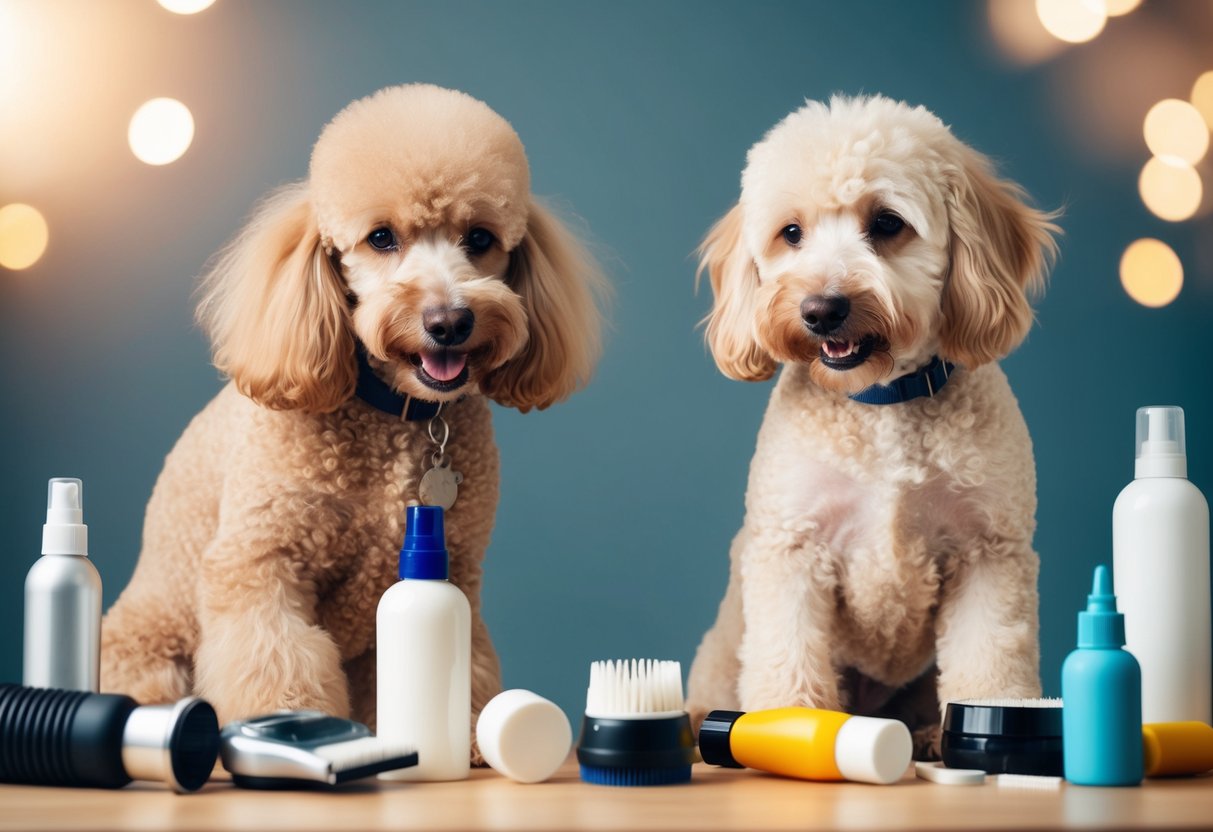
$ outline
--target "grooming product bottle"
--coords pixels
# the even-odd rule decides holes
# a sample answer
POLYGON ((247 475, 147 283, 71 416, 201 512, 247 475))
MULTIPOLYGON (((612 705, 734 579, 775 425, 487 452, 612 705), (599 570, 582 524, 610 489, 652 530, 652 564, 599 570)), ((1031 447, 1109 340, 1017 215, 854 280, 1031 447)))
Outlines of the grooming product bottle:
POLYGON ((800 707, 789 707, 748 713, 722 710, 712 711, 701 726, 699 737, 700 753, 706 763, 726 767, 746 767, 800 779, 823 781, 852 781, 879 784, 894 784, 906 773, 912 754, 912 738, 905 724, 896 720, 854 716, 838 712, 800 707))
POLYGON ((379 602, 377 614, 377 726, 379 739, 410 745, 418 751, 418 765, 378 775, 381 779, 439 781, 467 779, 469 772, 471 737, 470 668, 471 634, 470 604, 462 591, 448 581, 448 555, 444 538, 443 510, 437 506, 408 506, 406 513, 406 532, 399 563, 400 581, 387 590, 379 602))
POLYGON ((1144 756, 1144 774, 1149 777, 1199 774, 1213 769, 1213 726, 1199 721, 1143 724, 1144 756))
POLYGON ((674 661, 634 660, 592 662, 585 714, 576 753, 582 780, 591 784, 617 786, 655 786, 689 782, 694 758, 694 740, 689 717, 684 708, 680 662, 674 661))
POLYGON ((193 696, 168 705, 140 706, 128 696, 0 684, 0 782, 37 785, 120 788, 135 780, 163 781, 180 793, 198 790, 208 780, 218 754, 220 734, 216 713, 207 702, 193 696))
POLYGON ((1117 611, 1116 597, 1112 592, 1112 579, 1105 565, 1096 566, 1087 609, 1078 615, 1078 644, 1063 663, 1062 674, 1064 772, 1066 780, 1079 785, 1102 786, 1131 786, 1139 784, 1143 776, 1143 739, 1141 713, 1141 670, 1135 657, 1124 649, 1125 616, 1117 611))
POLYGON ((1126 647, 1141 663, 1143 722, 1213 721, 1213 643, 1210 595, 1210 527, 1208 503, 1200 490, 1187 479, 1184 415, 1180 407, 1151 406, 1137 409, 1135 478, 1118 496, 1113 511, 1113 560, 1116 593, 1125 619, 1126 647))
POLYGON ((87 527, 83 522, 81 480, 72 478, 54 478, 49 481, 47 514, 43 532, 42 556, 29 570, 25 584, 23 683, 28 686, 95 692, 99 690, 99 665, 102 588, 99 573, 87 555, 87 527))

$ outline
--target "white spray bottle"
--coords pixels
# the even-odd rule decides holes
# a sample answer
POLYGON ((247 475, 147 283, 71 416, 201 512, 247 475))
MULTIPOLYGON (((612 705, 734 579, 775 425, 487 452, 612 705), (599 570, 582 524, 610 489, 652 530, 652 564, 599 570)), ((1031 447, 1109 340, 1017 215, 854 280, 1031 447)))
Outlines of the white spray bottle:
POLYGON ((99 573, 88 557, 87 526, 83 524, 81 480, 72 478, 57 478, 49 480, 47 517, 43 530, 42 556, 29 571, 25 582, 24 685, 31 687, 54 688, 91 692, 98 692, 102 587, 99 573))
POLYGON ((384 592, 377 609, 377 730, 379 738, 411 745, 418 753, 418 765, 380 774, 379 779, 437 781, 466 779, 469 775, 471 734, 470 675, 471 628, 470 604, 461 589, 449 582, 442 508, 428 506, 408 506, 406 513, 406 536, 400 553, 399 582, 384 592))
POLYGON ((1141 667, 1143 722, 1148 723, 1187 721, 1213 722, 1213 655, 1211 628, 1209 510, 1204 495, 1187 478, 1183 411, 1179 407, 1149 406, 1137 410, 1137 453, 1134 480, 1118 495, 1113 512, 1113 549, 1115 592, 1125 619, 1126 648, 1136 657, 1141 667))

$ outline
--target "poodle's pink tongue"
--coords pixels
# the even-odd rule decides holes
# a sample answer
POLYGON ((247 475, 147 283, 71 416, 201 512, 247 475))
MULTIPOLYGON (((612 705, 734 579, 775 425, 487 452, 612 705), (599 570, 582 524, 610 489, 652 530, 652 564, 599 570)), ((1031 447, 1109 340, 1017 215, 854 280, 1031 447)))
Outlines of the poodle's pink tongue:
POLYGON ((826 341, 823 345, 825 353, 832 358, 840 358, 848 356, 858 350, 858 343, 849 341, 845 342, 840 342, 826 341))
POLYGON ((448 350, 444 350, 437 352, 430 353, 424 352, 420 353, 422 368, 432 378, 441 382, 448 382, 456 378, 465 367, 467 358, 465 354, 456 353, 448 350))

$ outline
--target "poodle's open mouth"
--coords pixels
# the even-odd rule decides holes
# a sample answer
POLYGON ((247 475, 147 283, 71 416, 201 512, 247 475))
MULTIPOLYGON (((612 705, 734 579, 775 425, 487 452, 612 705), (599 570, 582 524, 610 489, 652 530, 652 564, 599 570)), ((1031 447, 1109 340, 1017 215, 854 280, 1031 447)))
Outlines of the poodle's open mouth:
POLYGON ((424 385, 438 392, 452 392, 467 383, 469 376, 467 354, 447 349, 440 349, 432 351, 424 351, 410 356, 410 361, 416 368, 416 377, 424 385))
POLYGON ((877 343, 877 337, 873 335, 867 335, 856 341, 825 340, 820 347, 820 359, 823 364, 832 369, 843 371, 852 369, 861 365, 870 357, 877 343))

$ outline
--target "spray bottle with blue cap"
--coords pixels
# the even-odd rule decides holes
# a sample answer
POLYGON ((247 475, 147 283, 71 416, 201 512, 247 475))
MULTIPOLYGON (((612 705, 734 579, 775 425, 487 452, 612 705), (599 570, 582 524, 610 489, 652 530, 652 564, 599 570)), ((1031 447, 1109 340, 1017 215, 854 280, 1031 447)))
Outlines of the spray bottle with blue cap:
POLYGON ((1118 611, 1110 573, 1106 566, 1100 565, 1095 569, 1092 589, 1086 610, 1078 614, 1078 648, 1067 656, 1062 669, 1063 719, 1063 758, 1065 778, 1074 784, 1094 786, 1135 786, 1141 782, 1143 775, 1141 672, 1137 659, 1123 648, 1125 641, 1124 615, 1118 611))
POLYGON ((384 593, 377 609, 377 729, 379 738, 411 745, 418 750, 418 765, 378 775, 380 779, 433 781, 466 779, 469 774, 470 746, 470 692, 471 612, 465 593, 449 581, 442 507, 408 506, 406 513, 406 531, 399 562, 399 581, 384 593))

